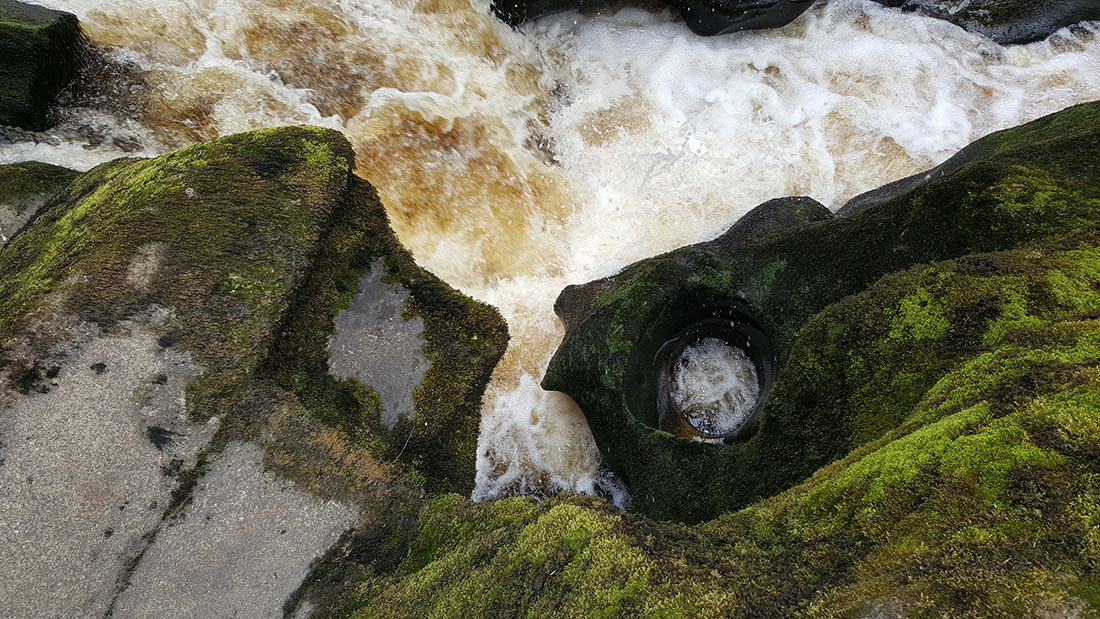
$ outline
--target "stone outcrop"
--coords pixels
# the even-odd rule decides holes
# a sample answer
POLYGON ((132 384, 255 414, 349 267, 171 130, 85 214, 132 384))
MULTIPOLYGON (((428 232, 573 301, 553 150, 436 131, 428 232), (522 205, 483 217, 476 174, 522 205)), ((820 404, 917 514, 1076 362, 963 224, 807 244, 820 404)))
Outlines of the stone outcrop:
POLYGON ((1100 4, 1092 0, 875 0, 881 4, 946 20, 973 32, 984 35, 1001 44, 1025 43, 1044 39, 1059 29, 1087 20, 1100 20, 1100 4))
MULTIPOLYGON (((662 1, 679 14, 694 33, 706 36, 720 35, 745 30, 772 28, 780 27, 793 21, 813 4, 812 0, 664 0, 662 1)), ((535 19, 561 11, 592 9, 608 4, 608 0, 493 0, 492 9, 501 20, 514 27, 535 19)))
MULTIPOLYGON (((424 497, 439 491, 471 490, 481 393, 508 337, 497 311, 458 293, 418 266, 396 239, 372 186, 352 173, 354 156, 345 138, 331 130, 301 127, 259 131, 202 143, 151 160, 119 159, 80 175, 28 163, 1 168, 3 204, 18 204, 27 222, 0 252, 0 578, 3 612, 13 616, 271 616, 293 611, 342 589, 344 578, 307 576, 330 554, 347 558, 340 544, 382 548, 346 568, 353 571, 398 552, 424 497), (371 371, 344 378, 329 372, 329 346, 361 283, 383 276, 402 303, 390 321, 416 321, 415 339, 400 342, 402 353, 421 353, 430 365, 418 382, 375 387, 371 371), (412 405, 385 424, 382 393, 394 394, 412 405)), ((368 347, 343 352, 347 363, 360 367, 355 355, 376 355, 388 345, 383 337, 368 347)))
POLYGON ((28 162, 9 165, 0 165, 0 247, 4 246, 22 227, 57 189, 67 184, 77 173, 60 167, 34 162, 28 162))
POLYGON ((12 0, 0 0, 0 124, 34 130, 44 130, 47 124, 47 111, 55 96, 76 75, 82 46, 79 23, 74 15, 12 0))

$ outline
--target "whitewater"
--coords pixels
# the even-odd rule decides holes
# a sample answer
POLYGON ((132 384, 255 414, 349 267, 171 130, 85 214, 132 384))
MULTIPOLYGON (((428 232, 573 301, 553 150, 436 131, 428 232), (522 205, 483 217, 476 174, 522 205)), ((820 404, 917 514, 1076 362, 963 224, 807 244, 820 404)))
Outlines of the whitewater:
POLYGON ((58 126, 45 134, 21 133, 0 144, 0 163, 32 159, 83 170, 119 156, 153 156, 194 142, 247 130, 292 124, 324 125, 344 132, 356 150, 357 173, 376 186, 399 237, 421 264, 468 295, 498 307, 508 322, 512 340, 484 396, 474 499, 571 491, 606 494, 622 505, 629 499, 614 477, 603 470, 582 413, 567 395, 540 390, 539 381, 564 332, 551 307, 562 287, 611 275, 631 262, 715 237, 751 208, 772 197, 807 194, 834 209, 863 191, 934 166, 976 138, 1085 101, 1100 99, 1100 26, 1066 28, 1043 42, 1005 48, 942 21, 888 9, 867 0, 821 1, 788 27, 703 39, 665 10, 629 6, 549 17, 514 32, 491 16, 487 0, 168 0, 41 0, 41 4, 75 13, 99 49, 91 68, 61 110, 58 126))

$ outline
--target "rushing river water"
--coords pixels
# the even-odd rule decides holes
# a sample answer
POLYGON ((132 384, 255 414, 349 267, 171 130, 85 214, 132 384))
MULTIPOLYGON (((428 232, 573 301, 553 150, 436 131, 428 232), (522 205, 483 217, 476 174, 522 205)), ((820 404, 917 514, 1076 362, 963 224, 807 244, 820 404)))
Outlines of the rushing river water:
POLYGON ((123 155, 154 155, 202 139, 263 127, 308 123, 341 129, 356 147, 358 173, 377 186, 399 236, 423 265, 463 291, 502 310, 513 338, 484 398, 475 498, 572 490, 616 493, 614 481, 599 472, 599 456, 581 413, 569 398, 537 387, 545 366, 563 334, 551 306, 562 287, 609 275, 633 261, 716 236, 757 203, 776 196, 809 195, 835 208, 855 194, 935 165, 977 137, 1084 101, 1100 99, 1100 26, 1076 27, 1035 45, 1004 48, 939 21, 901 13, 864 0, 835 0, 817 5, 787 28, 701 39, 666 13, 629 7, 593 15, 561 14, 513 32, 490 16, 487 0, 39 0, 41 4, 75 12, 93 41, 108 47, 55 131, 0 148, 0 162, 35 159, 80 169, 123 155))

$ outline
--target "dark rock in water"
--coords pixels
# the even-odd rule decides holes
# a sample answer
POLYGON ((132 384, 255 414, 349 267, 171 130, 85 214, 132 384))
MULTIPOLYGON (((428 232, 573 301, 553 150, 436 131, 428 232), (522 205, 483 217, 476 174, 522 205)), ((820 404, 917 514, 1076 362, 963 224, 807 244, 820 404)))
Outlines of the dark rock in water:
POLYGON ((982 349, 998 329, 1008 329, 1016 302, 1008 292, 958 290, 925 282, 916 265, 955 260, 941 271, 976 277, 982 263, 995 273, 1006 258, 997 253, 1083 232, 1100 222, 1100 173, 1093 162, 1100 152, 1100 103, 1078 106, 1021 127, 984 137, 932 172, 856 199, 841 218, 828 218, 820 207, 795 200, 767 202, 718 239, 637 263, 612 278, 564 290, 556 306, 568 331, 545 376, 544 388, 567 392, 583 409, 606 461, 632 488, 637 510, 659 518, 698 522, 797 484, 819 467, 892 430, 908 416, 919 398, 953 365, 982 349), (692 320, 727 320, 732 307, 768 336, 779 370, 757 437, 738 445, 713 445, 685 440, 662 431, 660 384, 653 374, 653 355, 692 320), (807 223, 783 229, 756 229, 760 220, 776 219, 807 223), (853 304, 860 309, 837 315, 834 303, 853 304))
POLYGON ((892 7, 899 7, 904 11, 913 11, 952 22, 970 31, 982 34, 1001 44, 1024 43, 1044 39, 1060 28, 1088 20, 1100 20, 1100 3, 1095 0, 875 0, 881 4, 892 7))
POLYGON ((0 0, 0 124, 34 130, 44 130, 47 124, 46 113, 55 96, 75 76, 81 47, 80 26, 74 15, 12 0, 0 0))
MULTIPOLYGON (((361 573, 375 562, 395 564, 406 554, 407 529, 428 493, 472 489, 481 393, 507 342, 506 324, 494 309, 464 296, 421 268, 396 240, 374 188, 354 174, 354 154, 343 135, 323 128, 289 127, 226 137, 147 160, 120 159, 79 174, 32 163, 0 167, 0 204, 24 204, 34 215, 0 252, 0 507, 6 526, 0 528, 0 597, 11 616, 276 616, 345 583, 331 575, 361 573), (330 374, 328 349, 339 313, 349 305, 368 271, 404 292, 396 320, 418 321, 417 341, 396 343, 403 354, 420 347, 430 366, 419 380, 402 383, 417 415, 385 425, 380 391, 356 378, 330 374), (307 579, 316 562, 332 555, 340 562, 307 579)), ((385 336, 371 346, 387 347, 385 336)))
POLYGON ((583 408, 605 458, 632 487, 634 514, 593 498, 573 497, 542 502, 516 498, 480 505, 456 495, 441 497, 424 509, 404 560, 368 574, 332 616, 367 618, 438 616, 893 617, 1085 617, 1099 609, 1095 571, 1100 559, 1100 180, 1100 102, 1077 107, 979 140, 931 178, 881 192, 845 217, 830 217, 810 201, 776 200, 750 214, 722 238, 637 263, 615 277, 568 290, 559 301, 568 329, 543 385, 570 393, 583 408), (658 429, 654 401, 638 401, 653 351, 684 317, 697 320, 700 308, 728 311, 738 303, 768 335, 778 370, 759 430, 745 442, 722 445, 689 441, 658 429), (694 527, 672 522, 710 519, 694 527))
MULTIPOLYGON (((694 33, 706 36, 726 34, 744 30, 760 29, 781 27, 791 22, 811 6, 814 0, 668 0, 664 2, 678 12, 694 33)), ((593 9, 608 4, 610 0, 493 0, 492 10, 502 21, 514 26, 548 15, 569 10, 593 9)))

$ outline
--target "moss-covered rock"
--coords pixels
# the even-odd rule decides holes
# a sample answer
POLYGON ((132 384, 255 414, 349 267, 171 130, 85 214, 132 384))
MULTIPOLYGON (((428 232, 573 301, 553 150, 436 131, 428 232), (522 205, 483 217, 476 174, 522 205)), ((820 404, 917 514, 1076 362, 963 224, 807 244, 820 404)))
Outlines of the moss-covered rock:
POLYGON ((969 0, 963 3, 952 0, 875 0, 887 6, 899 7, 904 11, 912 11, 949 21, 966 29, 984 35, 1001 44, 1025 43, 1046 38, 1060 28, 1088 20, 1100 20, 1100 6, 1092 0, 1060 0, 1053 2, 1046 0, 969 0))
MULTIPOLYGON (((354 174, 354 155, 347 140, 334 130, 289 126, 203 142, 150 160, 119 159, 78 175, 33 164, 0 167, 0 201, 34 216, 0 251, 0 405, 6 412, 35 410, 19 403, 48 394, 79 413, 81 401, 96 400, 94 378, 84 377, 79 394, 57 382, 72 375, 138 376, 131 410, 114 411, 121 426, 166 418, 147 430, 153 453, 119 455, 133 470, 118 474, 119 479, 141 479, 176 439, 196 453, 161 467, 174 485, 170 498, 156 503, 164 515, 154 530, 112 530, 113 539, 133 539, 138 550, 117 582, 124 588, 131 578, 153 578, 140 567, 141 556, 160 556, 158 565, 171 565, 171 550, 144 551, 170 523, 182 521, 203 527, 201 516, 188 519, 188 507, 209 470, 229 470, 246 443, 262 447, 264 469, 320 499, 339 501, 341 517, 317 526, 345 526, 347 512, 357 520, 308 580, 311 589, 291 597, 289 610, 306 596, 321 596, 403 557, 420 504, 430 492, 471 490, 481 394, 507 342, 506 324, 494 309, 462 295, 416 265, 390 229, 383 206, 369 183, 354 174), (389 428, 381 423, 378 395, 371 385, 330 375, 327 349, 337 315, 357 291, 362 275, 373 265, 386 271, 385 280, 409 292, 402 314, 424 321, 423 353, 433 365, 412 393, 416 414, 389 428), (178 376, 158 366, 145 378, 130 358, 71 367, 88 350, 151 349, 169 352, 189 369, 178 376), (151 396, 171 387, 180 391, 165 404, 151 396)), ((96 598, 116 599, 115 574, 107 574, 110 592, 80 592, 96 598)), ((72 614, 65 608, 32 606, 31 614, 72 614)), ((18 446, 22 465, 33 467, 32 446, 18 446)), ((27 543, 53 543, 31 530, 27 543)), ((286 565, 286 573, 304 572, 309 565, 286 565)))
MULTIPOLYGON (((987 254, 1092 230, 1100 218, 1100 172, 1093 161, 1100 150, 1100 104, 1088 104, 982 139, 918 181, 859 198, 846 216, 790 228, 764 228, 748 233, 739 223, 719 239, 637 263, 612 278, 565 290, 556 307, 568 331, 545 376, 544 387, 569 393, 583 409, 606 461, 633 489, 635 510, 660 518, 693 522, 709 518, 788 488, 821 467, 897 426, 917 400, 962 358, 995 345, 1000 337, 1031 323, 1021 307, 1029 292, 1023 286, 954 288, 939 280, 881 288, 879 295, 850 298, 883 277, 935 261, 958 259, 958 269, 980 271, 1002 259, 987 254), (715 446, 686 440, 661 431, 651 377, 654 353, 687 323, 731 303, 746 303, 770 338, 779 372, 758 433, 748 442, 715 446), (847 314, 829 305, 861 303, 847 314), (875 332, 871 325, 881 317, 889 319, 875 332)), ((787 208, 805 209, 794 201, 787 208)))
POLYGON ((81 49, 80 26, 74 15, 12 0, 0 0, 0 125, 14 126, 34 130, 44 130, 47 124, 47 111, 55 96, 76 75, 81 49))
POLYGON ((391 572, 374 572, 332 616, 801 617, 1089 617, 1100 611, 1098 489, 1100 460, 1100 169, 1093 163, 1100 148, 1100 105, 1093 103, 981 140, 931 178, 898 191, 877 193, 876 205, 828 221, 804 199, 770 203, 765 210, 790 209, 802 228, 735 227, 723 238, 639 263, 615 277, 571 290, 559 300, 568 331, 545 382, 574 396, 585 410, 602 451, 632 486, 636 513, 622 512, 599 500, 575 497, 538 503, 518 498, 480 506, 458 497, 442 497, 423 510, 407 558, 391 572), (780 371, 757 436, 742 444, 711 446, 657 431, 631 408, 631 360, 694 306, 733 299, 750 302, 772 338, 780 371), (709 521, 692 526, 650 518, 709 521))
POLYGON ((189 147, 151 160, 116 160, 73 179, 56 169, 26 164, 0 168, 4 203, 18 207, 60 185, 61 189, 0 255, 0 341, 27 340, 25 329, 41 313, 55 310, 53 299, 79 318, 106 326, 156 305, 171 309, 172 317, 163 328, 163 343, 190 350, 206 371, 189 386, 191 415, 247 418, 253 380, 273 381, 317 419, 337 429, 382 461, 397 462, 410 480, 444 490, 466 490, 472 482, 480 394, 507 341, 506 327, 496 310, 467 298, 417 266, 390 230, 384 210, 370 185, 352 173, 353 154, 345 139, 336 132, 309 128, 288 128, 243 134, 189 147), (378 405, 368 385, 335 379, 327 373, 326 348, 336 313, 355 292, 359 276, 376 260, 384 261, 391 280, 412 291, 404 314, 424 317, 425 353, 434 364, 415 394, 417 422, 406 421, 392 431, 380 426, 378 405))

